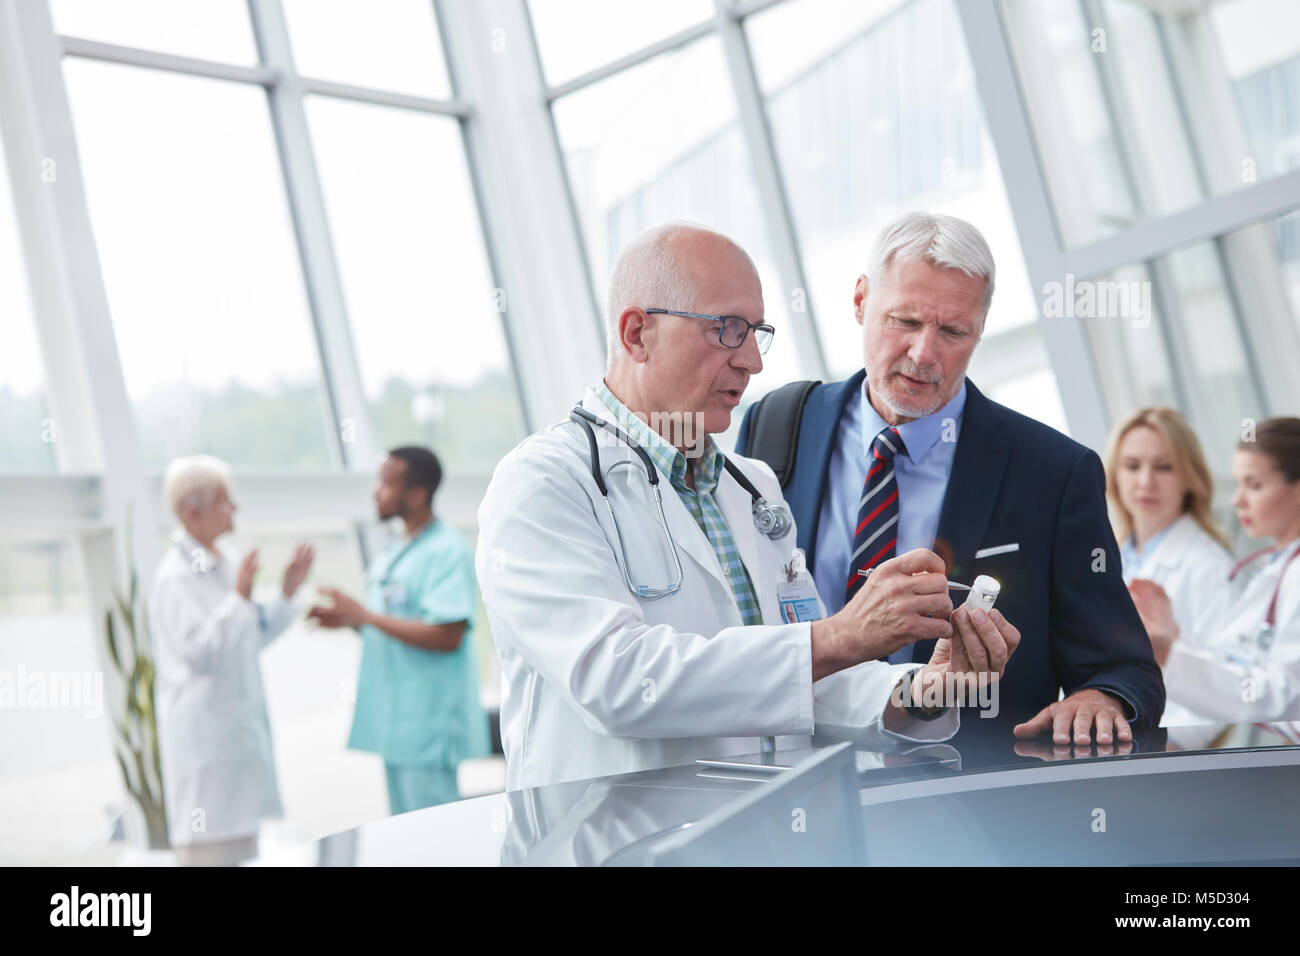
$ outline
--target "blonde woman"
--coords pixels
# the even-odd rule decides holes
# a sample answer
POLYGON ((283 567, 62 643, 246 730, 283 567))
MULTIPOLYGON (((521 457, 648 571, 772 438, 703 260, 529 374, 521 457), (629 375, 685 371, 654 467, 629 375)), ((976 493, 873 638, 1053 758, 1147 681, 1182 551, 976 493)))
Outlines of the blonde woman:
POLYGON ((1157 661, 1163 666, 1169 695, 1208 717, 1227 722, 1294 720, 1300 716, 1300 418, 1273 418, 1258 423, 1254 434, 1240 442, 1234 456, 1233 471, 1237 486, 1233 501, 1242 529, 1252 537, 1269 541, 1269 546, 1239 562, 1230 573, 1231 593, 1193 632, 1184 632, 1165 591, 1151 582, 1135 581, 1130 589, 1149 634, 1157 661))
MULTIPOLYGON (((1153 581, 1167 594, 1180 633, 1189 640, 1220 598, 1233 563, 1226 539, 1214 522, 1210 510, 1213 488, 1211 475, 1197 438, 1181 414, 1169 408, 1144 408, 1135 413, 1115 431, 1107 456, 1107 491, 1123 565, 1124 582, 1153 581)), ((1191 713, 1171 698, 1166 707, 1163 725, 1170 726, 1195 722, 1191 713)))

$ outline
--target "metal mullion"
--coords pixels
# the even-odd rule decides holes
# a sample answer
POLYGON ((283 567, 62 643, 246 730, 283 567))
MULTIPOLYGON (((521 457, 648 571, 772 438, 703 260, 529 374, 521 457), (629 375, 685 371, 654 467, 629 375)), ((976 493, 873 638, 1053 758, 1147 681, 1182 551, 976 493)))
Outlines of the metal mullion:
MULTIPOLYGON (((553 91, 546 90, 546 124, 549 138, 548 147, 558 159, 564 172, 562 186, 565 205, 568 212, 568 227, 578 239, 579 256, 582 270, 586 279, 585 292, 591 303, 598 339, 602 342, 606 340, 605 304, 596 291, 595 275, 582 225, 576 197, 573 191, 571 177, 555 118, 553 91)), ((528 41, 538 75, 542 74, 540 50, 530 12, 525 1, 524 11, 529 23, 528 41)))
POLYGON ((1184 85, 1178 68, 1175 63, 1175 57, 1165 17, 1155 13, 1147 12, 1152 18, 1166 72, 1171 79, 1170 87, 1179 121, 1189 146, 1190 160, 1203 198, 1213 195, 1214 189, 1206 167, 1205 153, 1198 142, 1191 108, 1184 93, 1184 85))
MULTIPOLYGON (((991 0, 955 0, 988 132, 992 139, 1004 182, 1016 185, 1006 191, 1030 279, 1036 295, 1041 296, 1047 283, 1063 281, 1066 263, 1043 168, 1035 144, 1008 39, 998 8, 991 0)), ((1093 348, 1083 323, 1043 317, 1040 298, 1038 322, 1072 431, 1078 440, 1097 449, 1105 446, 1110 416, 1100 385, 1093 348)))
MULTIPOLYGON (((304 91, 295 70, 286 20, 279 0, 248 0, 250 19, 260 57, 274 67, 280 80, 266 91, 289 208, 294 227, 320 367, 324 411, 329 417, 327 435, 334 466, 344 471, 373 463, 378 450, 358 364, 304 107, 304 91), (343 423, 349 419, 355 425, 351 442, 343 441, 343 423)), ((371 550, 365 523, 358 521, 350 523, 351 536, 362 567, 368 566, 371 550)))
POLYGON ((59 36, 65 55, 224 80, 270 86, 278 80, 276 71, 263 66, 249 67, 84 39, 76 37, 59 36))
POLYGON ((777 157, 761 89, 758 82, 743 25, 726 10, 724 0, 715 0, 717 7, 717 26, 733 82, 740 124, 752 165, 769 241, 778 273, 788 290, 804 290, 805 312, 788 312, 803 373, 818 379, 826 379, 828 371, 815 320, 814 308, 803 266, 795 227, 777 157))
MULTIPOLYGON (((1133 208, 1135 222, 1145 219, 1150 207, 1149 191, 1141 180, 1133 155, 1137 138, 1131 124, 1132 111, 1128 108, 1121 78, 1112 61, 1105 56, 1094 56, 1093 61, 1110 127, 1114 134, 1118 162, 1133 208)), ((1111 32, 1105 12, 1098 0, 1078 0, 1080 12, 1086 29, 1090 24, 1100 27, 1108 37, 1111 32)))
POLYGON ((1273 410, 1257 349, 1260 344, 1247 327, 1246 315, 1238 285, 1239 281, 1226 253, 1225 244, 1227 236, 1217 236, 1213 241, 1213 250, 1220 269, 1225 293, 1231 312, 1232 324, 1241 345, 1247 373, 1254 389, 1254 398, 1265 415, 1272 414, 1273 410))
POLYGON ((1193 423, 1208 424, 1199 390, 1192 389, 1190 383, 1195 380, 1195 366, 1185 339, 1186 326, 1168 258, 1157 258, 1144 263, 1151 275, 1154 318, 1165 344, 1165 353, 1170 372, 1171 386, 1177 405, 1189 412, 1188 417, 1193 423))
MULTIPOLYGON (((1162 338, 1173 394, 1179 407, 1187 410, 1192 421, 1206 427, 1209 423, 1199 392, 1190 386, 1197 378, 1195 364, 1186 342, 1185 322, 1168 260, 1161 255, 1152 257, 1145 262, 1151 276, 1154 312, 1162 338)), ((1136 157, 1138 138, 1132 122, 1133 114, 1118 69, 1109 57, 1093 57, 1107 114, 1113 131, 1119 165, 1130 194, 1136 222, 1147 221, 1154 206, 1154 198, 1136 157)), ((1085 26, 1100 26, 1108 36, 1112 32, 1104 9, 1099 0, 1079 0, 1085 26)))
MULTIPOLYGON (((490 276, 495 288, 504 288, 500 258, 489 223, 487 212, 483 199, 484 186, 479 153, 480 149, 478 132, 472 111, 467 110, 460 118, 459 129, 477 217, 490 276)), ((525 433, 531 433, 540 427, 525 400, 525 390, 520 371, 523 360, 520 347, 513 332, 508 297, 506 304, 500 313, 500 329, 507 354, 508 374, 514 387, 516 403, 525 433)), ((432 0, 439 38, 453 94, 459 96, 461 86, 460 67, 448 48, 448 43, 443 27, 442 0, 432 0)))
POLYGON ((1226 194, 1215 196, 1196 206, 1153 219, 1147 219, 1116 235, 1065 251, 1066 258, 1080 278, 1106 273, 1123 265, 1155 258, 1181 246, 1200 241, 1207 241, 1257 223, 1284 215, 1300 206, 1300 170, 1295 170, 1226 194))
MULTIPOLYGON (((1268 228, 1252 227, 1247 235, 1219 234, 1213 239, 1227 294, 1235 315, 1235 324, 1255 390, 1255 399, 1266 412, 1291 406, 1298 392, 1289 378, 1299 343, 1286 306, 1275 306, 1286 301, 1286 294, 1272 254, 1260 258, 1260 245, 1270 241, 1260 233, 1268 228), (1266 269, 1261 263, 1271 260, 1274 267, 1266 269)), ((1238 156, 1249 152, 1245 131, 1241 128, 1229 78, 1218 53, 1217 40, 1204 35, 1211 29, 1202 15, 1173 26, 1163 17, 1156 18, 1159 33, 1174 79, 1174 92, 1190 139, 1196 146, 1194 156, 1205 194, 1212 195, 1221 187, 1233 194, 1241 183, 1227 180, 1220 167, 1225 148, 1239 147, 1238 156), (1213 127, 1208 130, 1188 104, 1188 90, 1198 91, 1213 127), (1198 38, 1199 55, 1192 50, 1192 35, 1198 38)))
MULTIPOLYGON (((85 192, 75 131, 61 66, 62 46, 55 33, 48 3, 31 0, 0 0, 0 124, 9 150, 2 158, 11 171, 15 215, 51 409, 59 417, 56 447, 61 475, 40 480, 70 492, 69 482, 93 484, 79 513, 70 516, 83 574, 86 625, 96 637, 91 643, 96 670, 104 674, 104 709, 111 714, 124 708, 123 685, 101 639, 104 616, 116 607, 129 575, 125 553, 146 576, 158 560, 159 503, 145 489, 138 427, 126 387, 85 192), (41 169, 46 161, 58 161, 58 185, 41 186, 41 169), (79 480, 75 475, 90 471, 101 474, 79 480)), ((134 808, 128 812, 133 836, 143 845, 143 824, 134 808)), ((63 509, 70 502, 41 495, 36 507, 63 509)), ((120 753, 115 742, 107 741, 105 756, 120 753)))
POLYGON ((462 118, 470 113, 470 105, 460 100, 443 100, 303 76, 299 76, 295 81, 303 93, 320 95, 394 108, 462 118))
POLYGON ((600 67, 548 89, 546 95, 548 103, 665 53, 673 51, 705 36, 713 31, 717 22, 715 18, 686 28, 653 44, 623 56, 600 67))
POLYGON ((734 0, 726 10, 725 14, 739 22, 751 16, 762 12, 773 7, 789 1, 787 0, 734 0))
POLYGON ((514 365, 527 422, 550 421, 564 416, 604 362, 603 327, 596 309, 581 237, 573 211, 563 157, 558 147, 539 63, 532 53, 531 28, 524 0, 485 0, 466 2, 437 3, 440 33, 448 50, 458 95, 473 104, 473 116, 464 122, 483 229, 502 288, 509 289, 509 341, 518 360, 514 365), (509 47, 509 55, 480 41, 485 36, 500 36, 509 47))
POLYGON ((249 0, 250 15, 259 53, 279 73, 280 81, 267 90, 290 211, 295 230, 319 355, 323 388, 327 409, 332 418, 328 432, 335 465, 344 468, 373 460, 375 449, 371 423, 356 359, 343 292, 303 104, 304 95, 294 69, 285 20, 278 0, 249 0), (344 442, 341 430, 343 421, 351 420, 355 427, 353 442, 344 442))

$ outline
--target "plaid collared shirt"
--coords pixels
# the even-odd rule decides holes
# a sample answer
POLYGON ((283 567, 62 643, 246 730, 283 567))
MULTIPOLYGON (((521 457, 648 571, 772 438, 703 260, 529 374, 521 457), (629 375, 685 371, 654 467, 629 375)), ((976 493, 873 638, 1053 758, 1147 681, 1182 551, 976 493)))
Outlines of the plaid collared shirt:
POLYGON ((614 414, 617 423, 645 450, 660 472, 667 477, 709 542, 729 583, 743 622, 747 625, 763 624, 762 614, 750 576, 744 565, 724 516, 714 498, 714 492, 724 467, 724 457, 710 437, 704 436, 703 455, 694 462, 694 490, 686 485, 685 478, 687 463, 685 456, 622 404, 602 381, 595 386, 596 393, 614 414))

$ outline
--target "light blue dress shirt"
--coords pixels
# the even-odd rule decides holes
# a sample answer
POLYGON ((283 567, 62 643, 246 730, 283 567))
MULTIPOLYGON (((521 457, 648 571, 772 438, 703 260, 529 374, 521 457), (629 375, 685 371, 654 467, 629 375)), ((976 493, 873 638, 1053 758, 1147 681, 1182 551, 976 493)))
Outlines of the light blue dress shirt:
MULTIPOLYGON (((814 559, 814 579, 829 616, 844 607, 854 531, 858 523, 858 507, 871 456, 870 449, 876 435, 887 425, 868 400, 868 382, 864 380, 858 401, 849 400, 836 432, 829 468, 827 490, 821 505, 814 559)), ((897 555, 919 547, 932 549, 954 457, 967 395, 964 379, 960 390, 945 406, 928 416, 897 426, 908 452, 895 458, 894 466, 899 496, 897 555)))
POLYGON ((1122 572, 1126 583, 1138 577, 1142 577, 1143 568, 1162 540, 1166 537, 1173 526, 1172 523, 1149 539, 1144 548, 1139 550, 1136 544, 1135 535, 1131 533, 1120 546, 1122 572))

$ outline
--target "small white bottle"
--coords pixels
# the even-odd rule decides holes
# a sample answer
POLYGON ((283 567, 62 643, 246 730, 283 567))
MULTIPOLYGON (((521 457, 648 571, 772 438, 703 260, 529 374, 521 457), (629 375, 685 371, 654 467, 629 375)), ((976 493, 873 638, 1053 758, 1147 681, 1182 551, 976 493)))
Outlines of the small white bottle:
POLYGON ((995 579, 986 575, 978 575, 974 581, 963 606, 969 613, 981 608, 986 612, 991 611, 1000 592, 1000 583, 995 579))

